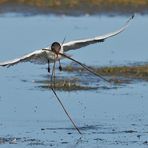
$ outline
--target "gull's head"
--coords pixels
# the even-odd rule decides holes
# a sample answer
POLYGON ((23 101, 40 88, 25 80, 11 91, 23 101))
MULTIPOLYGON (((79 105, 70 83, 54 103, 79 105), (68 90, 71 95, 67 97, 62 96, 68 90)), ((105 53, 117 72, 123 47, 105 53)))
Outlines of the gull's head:
POLYGON ((56 54, 58 55, 60 53, 61 47, 60 43, 56 42, 53 42, 51 46, 51 50, 56 54))

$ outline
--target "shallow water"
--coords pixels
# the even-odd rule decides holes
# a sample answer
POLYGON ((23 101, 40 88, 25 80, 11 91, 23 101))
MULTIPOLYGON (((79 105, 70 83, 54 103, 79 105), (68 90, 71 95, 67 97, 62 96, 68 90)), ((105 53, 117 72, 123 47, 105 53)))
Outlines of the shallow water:
MULTIPOLYGON (((104 89, 101 87, 96 90, 86 91, 67 92, 63 91, 57 92, 73 118, 84 135, 80 136, 74 129, 59 105, 51 91, 36 88, 37 84, 33 80, 44 80, 47 73, 46 65, 35 65, 28 63, 24 63, 10 68, 0 68, 0 147, 7 147, 64 147, 121 147, 147 147, 148 141, 148 116, 147 111, 148 97, 147 92, 148 84, 143 81, 135 81, 130 84, 126 84, 115 87, 99 81, 98 85, 103 85, 112 89, 104 89)), ((66 41, 93 36, 109 32, 118 29, 127 19, 127 17, 115 16, 117 17, 99 16, 87 16, 73 17, 48 15, 48 16, 41 15, 24 17, 23 15, 13 14, 4 14, 0 16, 0 34, 1 38, 0 53, 0 61, 11 59, 32 51, 41 47, 45 47, 54 41, 62 41, 66 35, 66 41)), ((147 44, 148 32, 146 31, 148 24, 148 17, 137 15, 125 32, 113 38, 107 40, 103 43, 86 47, 76 51, 68 52, 75 58, 88 65, 106 66, 146 62, 148 58, 147 54, 147 44)), ((57 72, 57 75, 67 75, 67 73, 57 72)), ((65 64, 70 61, 65 60, 61 63, 65 64)))

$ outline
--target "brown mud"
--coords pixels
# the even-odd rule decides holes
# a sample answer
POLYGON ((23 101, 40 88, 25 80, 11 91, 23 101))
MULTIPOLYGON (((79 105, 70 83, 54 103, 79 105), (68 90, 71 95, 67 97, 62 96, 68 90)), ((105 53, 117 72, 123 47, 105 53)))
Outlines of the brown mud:
POLYGON ((124 15, 133 13, 137 13, 144 14, 148 12, 148 1, 146 0, 105 0, 107 1, 101 0, 85 0, 87 1, 79 0, 62 0, 64 1, 59 0, 53 1, 55 0, 35 0, 37 1, 31 0, 12 0, 14 1, 6 0, 0 0, 0 13, 13 12, 25 13, 25 15, 30 14, 52 14, 50 13, 57 14, 74 15, 93 14, 99 14, 118 15, 116 14, 124 15))

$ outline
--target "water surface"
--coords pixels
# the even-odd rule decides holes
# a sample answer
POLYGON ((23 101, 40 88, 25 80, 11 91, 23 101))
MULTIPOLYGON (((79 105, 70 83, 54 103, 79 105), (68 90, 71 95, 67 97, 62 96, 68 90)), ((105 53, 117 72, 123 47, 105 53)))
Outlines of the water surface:
MULTIPOLYGON (((44 147, 116 147, 143 147, 147 146, 148 120, 147 109, 148 99, 147 92, 148 84, 145 82, 135 82, 116 87, 109 86, 105 82, 103 85, 112 89, 100 89, 89 91, 82 91, 70 92, 60 91, 58 94, 73 118, 82 131, 83 135, 80 140, 80 135, 74 129, 62 110, 51 91, 35 88, 39 84, 34 83, 34 80, 44 79, 47 74, 47 65, 36 65, 28 63, 23 63, 11 68, 0 68, 0 142, 2 147, 37 147, 35 146, 44 147), (16 144, 11 144, 16 139, 16 144)), ((62 41, 66 35, 66 42, 71 40, 99 35, 118 29, 129 18, 118 16, 114 17, 102 16, 86 16, 74 17, 49 15, 47 16, 41 15, 25 17, 21 15, 12 14, 4 14, 0 16, 0 34, 1 38, 0 53, 0 61, 2 61, 18 57, 39 48, 45 47, 55 41, 62 41)), ((126 64, 147 62, 147 42, 148 34, 147 30, 148 22, 148 17, 137 15, 125 32, 102 43, 90 46, 77 50, 68 52, 75 58, 85 64, 95 66, 128 65, 126 64)), ((61 63, 68 64, 69 60, 65 60, 61 63)), ((57 72, 57 75, 62 75, 62 72, 57 72)), ((102 81, 97 84, 102 85, 102 81)))

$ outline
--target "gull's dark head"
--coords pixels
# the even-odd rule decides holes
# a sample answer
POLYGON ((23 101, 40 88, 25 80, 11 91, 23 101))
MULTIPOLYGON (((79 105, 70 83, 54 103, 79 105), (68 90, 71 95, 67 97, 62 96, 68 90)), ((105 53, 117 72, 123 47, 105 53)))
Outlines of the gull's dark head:
POLYGON ((53 42, 51 46, 51 49, 54 53, 59 54, 60 50, 61 50, 61 46, 60 43, 56 42, 53 42))

